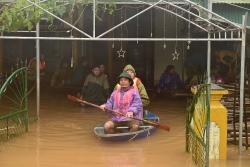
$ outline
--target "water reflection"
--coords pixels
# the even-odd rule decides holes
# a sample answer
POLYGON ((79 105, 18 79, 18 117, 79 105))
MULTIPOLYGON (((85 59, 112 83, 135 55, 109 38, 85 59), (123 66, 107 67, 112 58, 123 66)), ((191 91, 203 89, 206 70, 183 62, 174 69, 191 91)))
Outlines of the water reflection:
MULTIPOLYGON (((161 100, 153 101, 149 109, 161 118, 161 122, 170 125, 172 131, 168 132, 162 130, 158 130, 148 138, 144 138, 128 142, 110 142, 101 140, 94 134, 93 130, 95 126, 107 120, 108 116, 98 109, 89 107, 85 108, 78 107, 67 100, 66 95, 61 95, 43 93, 41 99, 41 111, 39 120, 29 126, 29 132, 22 135, 8 142, 0 144, 0 157, 1 167, 80 167, 84 166, 95 167, 150 167, 154 166, 163 167, 196 167, 190 155, 185 152, 185 113, 186 101, 171 101, 161 100)), ((239 156, 237 146, 228 144, 228 160, 210 160, 210 166, 217 167, 248 167, 250 163, 249 151, 243 151, 243 155, 239 156)), ((35 94, 29 97, 29 114, 31 118, 36 116, 35 94)))
POLYGON ((143 150, 147 148, 142 148, 143 146, 138 143, 132 142, 123 142, 123 144, 119 143, 109 142, 105 142, 99 141, 98 146, 98 152, 100 152, 101 153, 100 160, 103 165, 113 167, 140 167, 145 161, 145 157, 143 157, 143 150))
POLYGON ((36 132, 37 136, 36 135, 37 140, 37 144, 36 149, 37 155, 36 153, 37 156, 36 157, 37 167, 40 167, 40 159, 39 161, 40 153, 41 142, 40 137, 41 137, 40 132, 40 119, 37 120, 36 128, 36 132))

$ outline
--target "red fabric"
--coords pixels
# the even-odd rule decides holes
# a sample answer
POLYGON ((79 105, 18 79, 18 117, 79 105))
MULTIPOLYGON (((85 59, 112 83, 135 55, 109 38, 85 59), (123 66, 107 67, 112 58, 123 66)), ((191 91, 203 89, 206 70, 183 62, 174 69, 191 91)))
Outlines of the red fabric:
MULTIPOLYGON (((133 89, 129 89, 129 90, 125 92, 123 97, 122 98, 121 100, 121 91, 117 90, 115 94, 114 95, 114 100, 116 103, 117 105, 118 103, 118 110, 123 113, 126 113, 128 108, 131 106, 131 100, 133 92, 133 89)), ((120 117, 119 113, 118 115, 117 113, 117 117, 120 117)))
MULTIPOLYGON (((40 70, 43 70, 45 67, 45 61, 41 60, 40 61, 40 70)), ((30 69, 31 62, 36 60, 36 57, 35 57, 31 59, 28 66, 28 69, 30 69)))

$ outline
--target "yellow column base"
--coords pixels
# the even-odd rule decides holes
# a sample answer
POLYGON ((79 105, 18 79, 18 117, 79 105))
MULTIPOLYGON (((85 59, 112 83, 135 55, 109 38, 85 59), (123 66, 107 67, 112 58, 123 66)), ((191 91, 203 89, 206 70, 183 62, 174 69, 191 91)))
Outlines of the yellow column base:
MULTIPOLYGON (((226 108, 222 105, 220 101, 222 97, 224 94, 228 94, 228 90, 225 89, 218 86, 214 84, 211 85, 210 102, 210 122, 214 122, 219 126, 220 130, 220 135, 219 154, 219 159, 226 159, 227 153, 227 115, 228 113, 226 108)), ((193 90, 192 91, 195 95, 196 91, 197 90, 193 90)))

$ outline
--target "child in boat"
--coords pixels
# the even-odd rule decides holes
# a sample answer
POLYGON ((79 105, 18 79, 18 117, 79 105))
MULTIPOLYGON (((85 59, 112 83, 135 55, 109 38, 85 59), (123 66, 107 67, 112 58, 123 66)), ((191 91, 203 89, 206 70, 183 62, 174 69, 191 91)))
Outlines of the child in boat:
POLYGON ((120 86, 120 89, 114 90, 109 100, 104 104, 100 106, 101 109, 107 113, 111 114, 109 120, 105 123, 104 128, 105 132, 111 134, 115 132, 116 127, 123 126, 128 126, 131 132, 137 131, 139 127, 139 122, 140 121, 131 119, 130 117, 133 117, 142 118, 143 113, 142 102, 140 96, 138 92, 134 87, 133 85, 133 81, 131 77, 128 73, 124 72, 126 73, 121 73, 117 80, 120 86), (121 115, 105 110, 105 107, 114 110, 116 110, 125 114, 127 115, 125 116, 121 115))

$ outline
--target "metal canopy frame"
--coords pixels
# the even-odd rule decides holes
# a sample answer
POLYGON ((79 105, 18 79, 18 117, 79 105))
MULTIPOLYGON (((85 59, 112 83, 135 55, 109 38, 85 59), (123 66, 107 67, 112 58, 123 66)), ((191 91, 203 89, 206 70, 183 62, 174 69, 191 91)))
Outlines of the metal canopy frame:
MULTIPOLYGON (((95 31, 95 12, 96 2, 97 1, 93 0, 93 32, 92 36, 84 32, 73 25, 67 22, 61 18, 46 10, 39 6, 38 3, 44 3, 49 0, 42 1, 38 0, 34 3, 29 0, 25 0, 31 4, 23 8, 23 10, 29 7, 34 6, 64 23, 69 26, 73 29, 77 31, 86 36, 85 38, 75 38, 71 36, 67 38, 63 37, 40 37, 39 32, 39 23, 37 24, 36 29, 36 37, 29 37, 7 36, 0 36, 0 39, 17 39, 36 40, 37 50, 37 56, 40 52, 39 40, 70 40, 93 41, 207 41, 208 43, 207 51, 208 55, 211 55, 211 41, 238 41, 242 43, 241 48, 241 69, 240 92, 240 115, 239 138, 239 154, 242 154, 242 135, 243 113, 244 80, 245 56, 245 47, 246 27, 247 13, 243 17, 243 22, 241 26, 228 20, 217 14, 212 11, 212 0, 208 0, 208 10, 200 5, 189 0, 185 0, 182 3, 165 0, 160 0, 154 3, 141 0, 132 0, 138 4, 144 4, 149 6, 144 10, 129 18, 98 36, 96 38, 95 31), (152 8, 156 8, 172 14, 184 20, 198 28, 208 34, 208 38, 190 38, 190 36, 187 38, 101 38, 106 34, 121 26, 127 22, 152 8), (204 17, 190 12, 190 9, 195 7, 204 17), (195 16, 195 20, 190 20, 182 16, 186 13, 190 15, 195 16), (174 10, 169 9, 169 6, 173 7, 176 10, 182 11, 180 13, 174 12, 174 10), (221 38, 221 34, 225 33, 224 34, 224 38, 221 38), (230 31, 230 37, 227 37, 227 35, 230 31), (213 33, 214 38, 210 38, 213 33), (178 4, 183 4, 182 6, 178 6, 178 4), (187 9, 182 7, 184 6, 189 8, 187 9)), ((37 116, 39 116, 40 108, 40 80, 39 61, 37 58, 37 116)), ((210 74, 210 56, 208 56, 207 70, 208 78, 208 83, 211 83, 210 74)), ((65 3, 66 6, 69 3, 65 3)))
MULTIPOLYGON (((93 19, 93 32, 92 36, 79 29, 73 25, 67 22, 63 19, 57 16, 41 7, 36 3, 31 2, 30 0, 25 0, 31 4, 26 7, 22 9, 24 10, 29 7, 34 6, 38 8, 44 12, 52 16, 80 33, 86 37, 84 38, 64 37, 52 38, 54 37, 28 37, 6 36, 0 36, 0 39, 28 39, 51 40, 71 40, 94 41, 242 41, 240 34, 243 28, 239 25, 230 21, 207 9, 198 4, 195 3, 189 0, 184 0, 182 4, 186 7, 189 6, 189 10, 178 5, 178 3, 172 1, 168 2, 167 0, 160 0, 155 3, 151 3, 141 0, 132 0, 138 4, 144 4, 150 6, 145 9, 129 18, 120 23, 112 28, 104 32, 100 35, 96 37, 95 32, 95 19, 93 19), (200 29, 200 31, 206 32, 210 34, 213 34, 214 38, 101 38, 105 35, 126 23, 136 17, 147 11, 152 8, 159 9, 174 15, 188 22, 196 27, 200 29), (190 12, 190 9, 194 7, 200 11, 206 18, 200 16, 194 13, 190 12), (190 20, 182 16, 186 13, 195 17, 195 20, 190 20), (180 13, 174 12, 174 10, 169 9, 169 5, 170 6, 177 10, 181 11, 180 13), (227 34, 230 32, 231 37, 227 39, 227 34), (224 34, 224 38, 221 38, 221 34, 225 33, 224 34), (235 34, 239 35, 236 39, 235 34), (207 17, 211 14, 211 18, 207 17), (224 23, 228 26, 223 26, 224 23)), ((95 9, 96 4, 93 0, 93 9, 95 9)), ((49 0, 44 0, 39 3, 45 3, 49 0)), ((93 12, 93 18, 95 18, 95 12, 93 12)), ((67 3, 64 4, 67 5, 67 3)))

